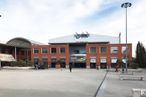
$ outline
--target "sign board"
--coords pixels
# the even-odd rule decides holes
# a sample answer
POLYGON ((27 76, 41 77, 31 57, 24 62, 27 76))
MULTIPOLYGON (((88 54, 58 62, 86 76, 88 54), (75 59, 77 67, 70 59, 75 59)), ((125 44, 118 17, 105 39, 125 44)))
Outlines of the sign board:
POLYGON ((87 32, 85 33, 79 34, 77 33, 74 35, 76 39, 83 38, 88 38, 90 34, 87 32))
POLYGON ((123 63, 126 63, 126 59, 122 59, 123 63))
POLYGON ((8 54, 0 54, 0 61, 6 61, 7 62, 16 61, 12 55, 8 54))
POLYGON ((116 58, 112 58, 111 61, 111 63, 117 63, 117 59, 116 58))
POLYGON ((96 63, 96 58, 91 58, 90 61, 90 63, 96 63))
POLYGON ((100 59, 101 64, 102 63, 106 63, 107 62, 105 58, 101 58, 103 59, 100 59))

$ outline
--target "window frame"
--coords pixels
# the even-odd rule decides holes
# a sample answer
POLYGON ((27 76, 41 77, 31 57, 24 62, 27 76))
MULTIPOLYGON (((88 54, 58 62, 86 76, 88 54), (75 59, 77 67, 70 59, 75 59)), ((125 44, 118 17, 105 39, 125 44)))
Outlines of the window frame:
POLYGON ((57 52, 57 48, 53 47, 52 47, 50 51, 51 55, 52 54, 56 54, 57 52), (53 53, 52 52, 53 49, 55 49, 55 52, 53 53))
POLYGON ((97 51, 96 49, 97 49, 96 47, 90 47, 90 54, 95 54, 97 51), (93 48, 95 49, 93 50, 93 48), (92 49, 92 50, 91 50, 92 49), (95 51, 94 51, 95 50, 95 51))
POLYGON ((46 47, 42 48, 42 54, 48 54, 48 48, 44 48, 46 47), (45 53, 44 51, 43 53, 43 49, 46 49, 45 53))
POLYGON ((107 53, 107 49, 109 49, 105 46, 101 46, 100 48, 100 52, 101 54, 106 53, 107 53), (103 48, 106 48, 106 51, 104 52, 103 53, 101 49, 103 48))
POLYGON ((62 47, 59 49, 60 53, 61 54, 65 54, 66 52, 66 51, 65 47, 62 47), (62 48, 64 51, 65 52, 62 52, 62 48))
POLYGON ((35 54, 39 54, 40 50, 38 49, 40 48, 33 48, 33 53, 35 54), (37 49, 38 52, 36 52, 36 49, 37 49))

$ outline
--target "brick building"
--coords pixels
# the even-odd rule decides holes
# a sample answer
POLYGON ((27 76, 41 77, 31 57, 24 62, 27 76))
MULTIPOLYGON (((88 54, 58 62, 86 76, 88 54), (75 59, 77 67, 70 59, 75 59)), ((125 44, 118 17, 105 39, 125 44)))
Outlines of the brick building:
POLYGON ((57 38, 49 40, 49 44, 47 45, 43 45, 35 44, 31 45, 31 61, 35 63, 33 64, 39 64, 41 61, 41 64, 47 65, 52 68, 59 67, 58 62, 61 64, 61 67, 68 67, 71 63, 73 67, 78 68, 95 68, 100 66, 102 68, 111 67, 115 67, 115 65, 117 61, 117 59, 122 59, 124 63, 127 55, 128 61, 131 61, 132 59, 132 44, 129 43, 127 44, 128 45, 119 43, 119 37, 115 37, 102 35, 97 35, 86 33, 79 34, 77 32, 75 35, 71 35, 57 38))

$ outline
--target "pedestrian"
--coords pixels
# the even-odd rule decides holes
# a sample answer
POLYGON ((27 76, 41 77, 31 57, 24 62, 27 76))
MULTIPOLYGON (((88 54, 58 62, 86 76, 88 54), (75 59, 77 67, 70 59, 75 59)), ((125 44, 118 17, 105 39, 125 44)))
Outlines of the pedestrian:
POLYGON ((118 63, 115 68, 116 68, 115 72, 118 72, 118 67, 119 69, 118 63))
POLYGON ((69 69, 71 73, 72 71, 72 64, 69 64, 69 69))

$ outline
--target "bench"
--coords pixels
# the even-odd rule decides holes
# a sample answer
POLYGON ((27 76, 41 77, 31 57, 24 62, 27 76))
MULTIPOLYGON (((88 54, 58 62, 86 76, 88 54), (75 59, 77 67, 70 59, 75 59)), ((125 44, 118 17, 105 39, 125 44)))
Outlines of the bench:
POLYGON ((146 89, 139 89, 133 88, 132 91, 132 97, 146 97, 146 89))
POLYGON ((120 76, 120 80, 128 80, 139 81, 143 81, 145 79, 141 76, 126 76, 122 75, 124 76, 120 76))

